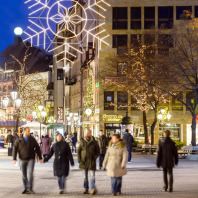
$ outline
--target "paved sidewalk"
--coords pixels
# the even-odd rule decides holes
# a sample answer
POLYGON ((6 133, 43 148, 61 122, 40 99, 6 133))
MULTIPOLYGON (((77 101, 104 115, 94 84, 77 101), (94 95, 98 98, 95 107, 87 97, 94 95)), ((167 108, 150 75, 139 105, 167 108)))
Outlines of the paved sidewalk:
MULTIPOLYGON (((180 160, 178 167, 174 169, 174 193, 163 192, 162 189, 163 184, 162 181, 162 171, 155 166, 155 156, 143 155, 133 155, 133 163, 127 165, 128 173, 123 179, 123 186, 122 190, 123 194, 119 197, 150 198, 198 198, 198 162, 194 161, 180 160)), ((22 186, 21 174, 19 168, 13 165, 11 158, 3 156, 0 157, 0 198, 15 198, 23 197, 21 198, 44 197, 52 198, 59 197, 91 197, 91 195, 82 195, 83 187, 82 189, 83 178, 83 174, 78 168, 76 157, 74 154, 76 164, 74 168, 71 169, 70 175, 67 180, 67 194, 63 195, 58 195, 58 188, 57 181, 52 172, 53 160, 45 164, 36 163, 35 170, 35 182, 34 189, 36 193, 35 195, 22 195, 21 193, 23 189, 22 186)), ((106 176, 106 172, 102 171, 97 171, 96 176, 96 183, 98 190, 98 194, 93 197, 111 197, 110 178, 106 176)))

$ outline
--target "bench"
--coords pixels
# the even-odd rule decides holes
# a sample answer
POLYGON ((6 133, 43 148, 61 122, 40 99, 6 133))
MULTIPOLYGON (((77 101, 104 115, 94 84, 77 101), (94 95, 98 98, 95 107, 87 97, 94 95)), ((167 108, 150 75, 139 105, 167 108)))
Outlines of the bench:
POLYGON ((180 159, 186 159, 187 157, 187 155, 191 155, 198 154, 198 146, 185 146, 182 148, 182 152, 178 152, 178 155, 180 159))
POLYGON ((143 144, 139 144, 138 143, 137 148, 133 149, 135 153, 136 152, 139 154, 147 154, 152 153, 152 155, 155 151, 156 152, 158 146, 156 145, 143 144))

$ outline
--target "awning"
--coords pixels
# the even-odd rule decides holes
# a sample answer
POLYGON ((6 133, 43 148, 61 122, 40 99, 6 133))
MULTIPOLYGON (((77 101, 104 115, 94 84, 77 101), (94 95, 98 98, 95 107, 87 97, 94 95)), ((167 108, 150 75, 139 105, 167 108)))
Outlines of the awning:
POLYGON ((48 129, 54 129, 59 128, 63 128, 63 125, 50 124, 52 125, 48 125, 47 128, 48 129))
POLYGON ((54 82, 52 82, 48 84, 47 87, 47 91, 53 91, 54 89, 54 82))
MULTIPOLYGON (((16 121, 0 121, 0 127, 15 127, 16 125, 16 121)), ((18 127, 19 126, 20 127, 28 122, 24 121, 19 121, 18 127)))

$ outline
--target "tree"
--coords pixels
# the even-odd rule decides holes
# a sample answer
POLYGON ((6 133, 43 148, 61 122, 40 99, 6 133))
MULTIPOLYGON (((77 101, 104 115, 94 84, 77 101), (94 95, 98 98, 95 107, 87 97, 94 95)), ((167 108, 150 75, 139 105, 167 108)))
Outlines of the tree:
MULTIPOLYGON (((196 118, 198 106, 198 44, 197 46, 198 40, 198 23, 195 19, 193 20, 185 20, 178 26, 174 28, 171 34, 173 40, 174 46, 166 61, 160 61, 159 62, 159 69, 164 75, 163 80, 166 85, 165 87, 160 87, 151 83, 152 86, 160 90, 165 92, 176 99, 183 104, 190 113, 192 117, 192 145, 195 146, 196 144, 196 118), (181 92, 182 94, 186 94, 187 97, 181 97, 176 93, 181 92)), ((160 60, 160 55, 158 55, 159 59, 160 60)))
POLYGON ((106 77, 114 71, 118 69, 119 71, 120 78, 125 79, 125 83, 112 80, 112 78, 106 78, 106 83, 118 86, 130 93, 134 99, 134 103, 129 105, 129 106, 133 105, 143 112, 143 123, 145 135, 145 143, 148 143, 148 136, 147 111, 153 111, 153 120, 151 124, 151 144, 155 143, 154 142, 154 131, 157 121, 157 115, 159 104, 167 102, 167 94, 163 91, 158 89, 154 86, 151 86, 151 84, 160 87, 164 86, 161 80, 163 75, 158 68, 156 57, 156 51, 158 46, 155 42, 151 42, 151 34, 147 41, 145 38, 145 44, 142 44, 139 36, 134 44, 130 44, 125 48, 117 49, 121 52, 117 55, 115 55, 106 59, 109 67, 103 71, 106 77))
POLYGON ((32 112, 34 111, 34 105, 43 103, 46 99, 47 97, 47 93, 46 89, 48 81, 47 78, 46 74, 42 72, 42 73, 38 72, 32 73, 28 73, 27 62, 28 58, 32 55, 29 52, 30 47, 28 47, 26 51, 22 60, 20 60, 11 54, 10 56, 18 63, 19 69, 14 70, 13 81, 14 86, 16 86, 20 97, 22 101, 20 108, 20 116, 22 118, 27 118, 28 116, 32 116, 32 112))

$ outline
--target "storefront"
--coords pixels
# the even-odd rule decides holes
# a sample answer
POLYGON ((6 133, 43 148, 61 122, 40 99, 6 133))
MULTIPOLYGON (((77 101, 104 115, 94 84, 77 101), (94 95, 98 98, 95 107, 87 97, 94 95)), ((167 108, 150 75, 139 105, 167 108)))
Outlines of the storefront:
MULTIPOLYGON (((192 135, 192 131, 191 124, 188 124, 186 125, 187 127, 186 131, 187 129, 187 145, 191 145, 192 135)), ((198 144, 198 126, 197 124, 196 131, 196 144, 198 144)))

